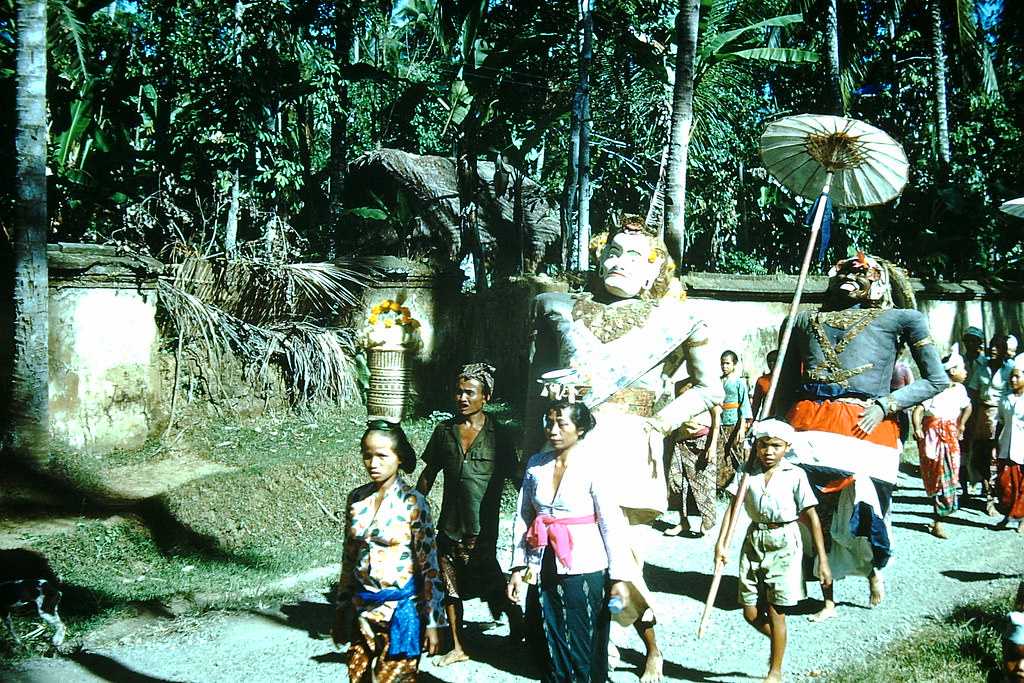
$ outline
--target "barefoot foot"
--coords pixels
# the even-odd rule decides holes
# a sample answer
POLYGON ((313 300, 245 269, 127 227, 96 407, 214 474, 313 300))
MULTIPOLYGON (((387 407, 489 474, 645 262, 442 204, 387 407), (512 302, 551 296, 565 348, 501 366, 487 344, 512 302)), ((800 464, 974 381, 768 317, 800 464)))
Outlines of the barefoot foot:
POLYGON ((768 673, 764 680, 764 683, 781 683, 782 679, 782 672, 773 670, 768 673))
POLYGON ((827 620, 836 617, 837 613, 834 606, 826 605, 824 608, 815 614, 807 617, 808 621, 815 623, 819 623, 827 620))
POLYGON ((469 657, 462 649, 454 649, 445 654, 437 657, 432 660, 433 664, 438 667, 445 667, 460 662, 469 661, 469 657))
POLYGON ((667 537, 674 537, 678 536, 682 534, 684 530, 683 525, 679 524, 663 531, 663 535, 667 537))
POLYGON ((663 657, 660 651, 657 650, 648 654, 643 673, 640 678, 641 683, 655 683, 662 680, 663 676, 663 657))
POLYGON ((939 522, 934 522, 931 526, 930 533, 934 536, 941 539, 947 539, 948 537, 944 530, 939 522))
POLYGON ((882 602, 885 595, 884 578, 880 571, 876 569, 869 576, 870 593, 869 600, 869 606, 874 607, 882 602))

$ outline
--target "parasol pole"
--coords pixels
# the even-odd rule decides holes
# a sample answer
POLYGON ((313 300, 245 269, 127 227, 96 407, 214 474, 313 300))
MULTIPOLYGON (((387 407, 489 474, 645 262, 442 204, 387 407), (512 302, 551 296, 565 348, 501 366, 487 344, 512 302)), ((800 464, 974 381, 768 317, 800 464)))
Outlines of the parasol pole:
MULTIPOLYGON (((772 373, 769 388, 758 412, 757 419, 770 412, 794 325, 796 315, 809 272, 809 268, 823 219, 834 171, 827 170, 823 186, 812 223, 808 242, 789 312, 778 349, 778 358, 772 373)), ((724 546, 727 551, 734 535, 743 501, 748 484, 748 473, 753 460, 756 456, 752 450, 749 456, 738 486, 737 493, 730 504, 729 523, 725 531, 724 546)), ((701 638, 710 620, 711 613, 725 567, 724 563, 716 563, 714 573, 696 637, 701 638)))

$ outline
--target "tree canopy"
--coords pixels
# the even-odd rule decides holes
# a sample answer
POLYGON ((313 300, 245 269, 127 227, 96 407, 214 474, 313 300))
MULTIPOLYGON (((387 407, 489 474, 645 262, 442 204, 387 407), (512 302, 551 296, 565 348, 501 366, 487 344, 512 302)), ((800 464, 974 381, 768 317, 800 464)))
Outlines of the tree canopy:
MULTIPOLYGON (((52 240, 129 243, 160 253, 174 246, 208 255, 289 234, 307 259, 382 252, 446 261, 449 250, 404 240, 417 220, 399 189, 346 188, 346 168, 367 152, 383 148, 460 158, 460 194, 472 196, 476 161, 495 163, 494 179, 516 192, 516 174, 526 174, 565 206, 570 169, 573 102, 580 87, 580 5, 562 0, 526 4, 504 0, 238 0, 234 3, 172 0, 102 3, 80 0, 48 1, 49 210, 52 240)), ((885 131, 903 145, 913 169, 901 198, 882 207, 839 213, 826 263, 861 248, 905 265, 914 276, 951 278, 1016 276, 1024 256, 1024 221, 998 212, 999 203, 1024 194, 1019 160, 1024 156, 1024 6, 998 0, 930 0, 924 3, 836 0, 701 0, 693 79, 692 135, 686 160, 684 267, 748 273, 794 272, 802 253, 809 202, 794 198, 762 168, 757 140, 768 123, 787 114, 844 111, 885 131), (824 57, 831 43, 838 44, 838 65, 824 57), (826 21, 833 5, 839 21, 826 21)), ((592 56, 588 64, 590 221, 595 232, 619 212, 646 214, 659 188, 669 142, 676 82, 677 15, 686 2, 598 0, 592 4, 592 56)), ((0 87, 12 99, 16 84, 14 0, 0 1, 0 87)), ((11 235, 15 192, 14 113, 6 109, 0 119, 5 196, 0 220, 11 235)))

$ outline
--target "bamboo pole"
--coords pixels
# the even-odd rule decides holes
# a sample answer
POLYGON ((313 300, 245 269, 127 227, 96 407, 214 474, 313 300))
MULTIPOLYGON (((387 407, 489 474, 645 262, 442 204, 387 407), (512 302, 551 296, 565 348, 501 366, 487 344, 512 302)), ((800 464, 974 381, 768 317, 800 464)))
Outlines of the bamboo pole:
MULTIPOLYGON (((777 362, 773 370, 768 391, 760 406, 757 418, 769 413, 773 402, 786 353, 791 338, 796 316, 809 271, 810 263, 822 222, 833 175, 833 171, 827 171, 824 183, 813 220, 797 284, 779 345, 777 362)), ((726 551, 731 544, 748 484, 748 472, 755 456, 752 450, 748 459, 739 483, 737 493, 730 505, 731 512, 728 526, 725 528, 724 545, 726 551)), ((696 637, 701 638, 710 620, 711 613, 724 571, 724 563, 716 563, 714 573, 696 637)))

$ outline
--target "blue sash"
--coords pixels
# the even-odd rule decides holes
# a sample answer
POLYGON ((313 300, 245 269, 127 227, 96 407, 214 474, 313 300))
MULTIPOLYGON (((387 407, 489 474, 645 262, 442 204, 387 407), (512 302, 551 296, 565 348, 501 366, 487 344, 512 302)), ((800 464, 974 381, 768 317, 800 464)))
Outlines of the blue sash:
POLYGON ((414 598, 419 582, 416 578, 410 578, 403 587, 375 591, 358 591, 357 596, 370 607, 378 607, 388 601, 397 601, 391 622, 389 631, 390 641, 388 659, 412 658, 420 656, 421 634, 421 624, 419 615, 416 609, 414 598))

